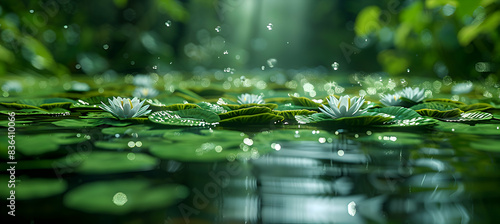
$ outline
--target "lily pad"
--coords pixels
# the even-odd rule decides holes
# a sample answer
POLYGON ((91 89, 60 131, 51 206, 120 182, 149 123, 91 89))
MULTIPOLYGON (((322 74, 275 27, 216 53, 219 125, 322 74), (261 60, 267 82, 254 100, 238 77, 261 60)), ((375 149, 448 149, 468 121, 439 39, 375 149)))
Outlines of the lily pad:
POLYGON ((153 112, 160 111, 177 111, 191 109, 199 108, 201 107, 195 104, 185 103, 187 104, 174 104, 166 106, 162 106, 152 105, 150 103, 150 108, 153 112))
POLYGON ((156 209, 165 208, 178 200, 186 197, 189 193, 186 187, 179 185, 172 184, 168 185, 154 185, 146 180, 130 179, 132 180, 103 181, 85 184, 74 189, 66 194, 64 198, 64 203, 67 207, 90 213, 122 215, 132 212, 141 212, 156 209))
POLYGON ((290 95, 290 96, 292 100, 294 105, 299 106, 305 107, 306 108, 317 109, 323 104, 317 103, 308 98, 304 97, 295 97, 290 95))
POLYGON ((60 162, 74 161, 78 161, 82 163, 74 170, 79 173, 90 174, 103 174, 120 173, 138 171, 144 171, 151 170, 156 167, 159 163, 158 159, 142 153, 122 152, 109 152, 93 151, 87 154, 77 153, 68 155, 67 158, 62 159, 60 162))
POLYGON ((448 122, 463 122, 482 121, 491 120, 493 117, 493 115, 489 113, 477 111, 474 111, 470 112, 462 113, 460 116, 448 118, 441 118, 440 120, 448 122))
POLYGON ((428 99, 424 100, 424 103, 430 103, 445 104, 456 107, 465 106, 466 104, 462 102, 458 101, 456 101, 448 99, 437 98, 435 99, 428 99))
MULTIPOLYGON (((16 199, 21 200, 29 200, 36 199, 45 198, 60 194, 64 192, 67 188, 67 184, 64 180, 56 179, 27 178, 24 177, 15 183, 15 187, 16 199)), ((14 189, 9 189, 7 184, 2 184, 0 194, 4 198, 9 197, 8 192, 14 189)), ((1 176, 0 179, 3 183, 8 183, 9 177, 7 176, 1 176)))
POLYGON ((486 135, 493 135, 500 136, 500 124, 478 124, 472 125, 460 123, 442 122, 440 122, 438 126, 434 127, 440 131, 464 134, 486 135))
POLYGON ((65 145, 79 143, 83 142, 88 140, 82 136, 78 136, 73 133, 56 133, 54 134, 48 134, 26 135, 16 135, 15 141, 16 151, 24 155, 29 156, 35 156, 40 155, 58 150, 60 145, 65 145))
POLYGON ((295 116, 297 121, 302 124, 313 124, 324 125, 332 127, 348 127, 355 126, 359 127, 360 126, 379 125, 391 120, 395 117, 387 114, 378 113, 374 112, 365 112, 363 115, 354 117, 345 117, 334 119, 327 115, 323 113, 319 113, 313 114, 308 116, 300 115, 295 116))
POLYGON ((226 106, 232 110, 236 110, 246 108, 259 106, 257 107, 266 107, 272 110, 277 108, 278 106, 277 104, 269 103, 263 104, 259 104, 253 103, 251 104, 240 104, 242 105, 234 104, 227 104, 223 105, 226 106))
POLYGON ((13 103, 0 103, 0 108, 2 107, 6 108, 17 109, 42 109, 39 107, 25 104, 13 103))
POLYGON ((435 110, 440 111, 444 111, 456 109, 462 106, 463 105, 452 104, 441 102, 430 102, 426 103, 423 103, 413 106, 409 108, 412 109, 416 111, 418 110, 425 109, 435 110))
POLYGON ((90 127, 94 127, 105 124, 115 126, 125 126, 130 125, 130 123, 122 122, 115 119, 64 119, 57 121, 51 123, 55 125, 62 127, 72 127, 77 128, 90 127))
POLYGON ((467 105, 460 108, 462 110, 466 112, 471 111, 482 111, 487 110, 493 108, 493 106, 489 104, 483 103, 474 103, 476 104, 467 105))
POLYGON ((244 115, 230 118, 222 120, 218 123, 221 125, 255 125, 270 124, 274 124, 277 122, 283 121, 285 117, 270 113, 259 113, 261 114, 248 115, 244 115))
POLYGON ((40 108, 48 110, 56 108, 70 109, 70 107, 74 104, 70 102, 64 102, 62 103, 54 103, 44 104, 40 105, 40 108))
POLYGON ((395 116, 395 118, 387 122, 383 125, 377 127, 387 127, 385 128, 394 127, 410 127, 430 125, 437 123, 438 121, 434 119, 430 118, 425 118, 413 110, 403 107, 386 107, 382 108, 373 108, 368 111, 387 114, 395 116))
POLYGON ((271 113, 272 110, 267 107, 263 107, 256 106, 252 107, 240 109, 235 110, 220 114, 219 115, 220 119, 222 120, 234 117, 245 115, 251 115, 263 113, 271 113))
POLYGON ((204 109, 198 108, 185 110, 177 111, 161 111, 155 112, 149 116, 149 120, 155 123, 178 126, 201 126, 212 125, 220 120, 219 116, 213 112, 204 109))
POLYGON ((453 109, 444 111, 432 109, 424 109, 416 110, 416 112, 423 116, 438 118, 448 118, 460 116, 463 112, 463 111, 457 108, 453 109))
POLYGON ((196 105, 198 105, 203 109, 205 109, 213 112, 217 114, 226 113, 227 111, 226 109, 221 106, 217 104, 214 104, 206 102, 201 102, 196 105))
POLYGON ((290 110, 278 111, 274 111, 274 113, 280 116, 283 116, 285 120, 295 120, 295 116, 298 115, 309 115, 317 113, 318 112, 314 111, 302 109, 303 110, 290 110))

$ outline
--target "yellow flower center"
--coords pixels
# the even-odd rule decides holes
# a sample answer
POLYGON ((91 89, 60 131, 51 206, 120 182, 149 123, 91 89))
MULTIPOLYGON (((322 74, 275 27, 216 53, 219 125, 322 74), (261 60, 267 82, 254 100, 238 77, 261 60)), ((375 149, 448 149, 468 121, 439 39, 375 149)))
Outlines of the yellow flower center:
MULTIPOLYGON (((129 103, 130 103, 131 109, 133 109, 133 105, 130 99, 128 99, 129 103)), ((124 104, 123 100, 122 99, 121 104, 123 108, 124 104)))

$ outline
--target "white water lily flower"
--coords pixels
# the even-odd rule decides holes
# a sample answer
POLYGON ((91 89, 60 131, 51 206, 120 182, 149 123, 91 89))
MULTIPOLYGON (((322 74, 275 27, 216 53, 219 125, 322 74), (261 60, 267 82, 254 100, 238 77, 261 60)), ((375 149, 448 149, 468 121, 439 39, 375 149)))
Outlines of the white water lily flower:
POLYGON ((419 89, 418 87, 414 88, 406 87, 408 88, 403 89, 399 94, 403 97, 408 99, 416 103, 420 102, 425 98, 425 94, 424 93, 425 89, 419 89))
POLYGON ((142 106, 145 101, 141 102, 138 98, 128 99, 130 98, 113 97, 114 100, 108 99, 110 105, 109 106, 105 104, 101 101, 102 105, 100 108, 111 113, 118 118, 123 119, 129 118, 138 117, 149 114, 152 110, 147 110, 150 105, 142 106))
POLYGON ((386 106, 401 106, 403 103, 401 99, 401 98, 400 94, 396 93, 397 94, 390 94, 384 95, 380 102, 386 106))
POLYGON ((459 83, 455 85, 451 88, 451 93, 454 94, 466 94, 472 91, 473 87, 473 83, 469 81, 470 82, 460 83, 459 83))
POLYGON ((157 90, 151 87, 138 87, 134 90, 133 95, 134 97, 143 98, 151 98, 156 96, 160 93, 157 90))
POLYGON ((355 97, 351 98, 347 95, 343 95, 338 100, 335 96, 331 96, 327 99, 329 106, 319 107, 320 111, 328 115, 334 119, 344 117, 351 117, 358 116, 364 113, 364 110, 359 110, 365 101, 363 97, 355 97))
POLYGON ((243 104, 264 104, 264 100, 263 100, 262 96, 258 95, 245 93, 238 97, 238 103, 243 104))

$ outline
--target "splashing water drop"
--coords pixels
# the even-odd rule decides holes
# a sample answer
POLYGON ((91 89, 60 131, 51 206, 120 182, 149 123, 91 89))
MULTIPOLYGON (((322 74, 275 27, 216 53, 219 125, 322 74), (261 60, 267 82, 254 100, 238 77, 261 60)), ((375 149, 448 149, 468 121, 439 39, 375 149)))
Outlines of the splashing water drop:
POLYGON ((170 27, 172 23, 169 19, 168 21, 165 22, 165 25, 168 27, 170 27))
POLYGON ((270 22, 267 26, 268 31, 269 30, 272 30, 273 28, 273 24, 271 23, 270 22))
POLYGON ((270 68, 273 68, 277 62, 278 61, 274 58, 271 58, 267 60, 267 63, 270 68))
POLYGON ((217 26, 216 28, 215 26, 215 30, 216 32, 220 32, 221 31, 221 27, 220 26, 217 26))
POLYGON ((226 50, 222 53, 225 55, 229 54, 228 53, 228 51, 226 50))
POLYGON ((337 62, 333 62, 335 63, 332 63, 331 67, 332 65, 332 67, 335 71, 338 70, 339 66, 339 63, 337 62))

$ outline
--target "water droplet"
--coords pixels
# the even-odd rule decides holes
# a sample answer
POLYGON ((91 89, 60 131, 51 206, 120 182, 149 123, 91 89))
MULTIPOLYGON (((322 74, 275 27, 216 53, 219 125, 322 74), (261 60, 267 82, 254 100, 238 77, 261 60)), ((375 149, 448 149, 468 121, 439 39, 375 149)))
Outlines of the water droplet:
POLYGON ((409 67, 406 71, 407 71, 408 74, 410 71, 409 67))
POLYGON ((76 64, 75 67, 77 69, 81 69, 81 65, 80 64, 76 64))
POLYGON ((168 63, 171 64, 173 64, 173 62, 168 63))
POLYGON ((109 45, 108 44, 104 44, 103 47, 104 51, 105 50, 109 49, 109 45))
POLYGON ((216 32, 220 32, 221 31, 221 27, 220 26, 216 26, 218 27, 215 27, 216 32))
POLYGON ((165 22, 165 25, 168 27, 170 27, 172 23, 169 19, 168 21, 165 22))
POLYGON ((271 23, 270 22, 267 26, 268 31, 269 30, 272 30, 273 28, 273 24, 271 23))
POLYGON ((32 9, 28 11, 32 14, 34 13, 34 10, 32 9))
POLYGON ((278 61, 274 58, 271 58, 267 60, 267 63, 270 68, 273 68, 277 62, 278 61))
POLYGON ((65 25, 63 26, 65 30, 66 29, 68 28, 68 25, 65 25))
POLYGON ((113 196, 113 200, 112 200, 115 205, 119 206, 123 206, 128 200, 126 194, 122 193, 123 192, 119 192, 117 193, 113 196))
POLYGON ((226 50, 222 53, 225 55, 229 54, 228 53, 228 51, 226 50))
POLYGON ((155 65, 152 67, 155 71, 157 69, 157 65, 155 65))
POLYGON ((131 65, 135 65, 135 61, 130 61, 130 63, 131 65))
POLYGON ((339 63, 337 62, 333 62, 335 63, 331 63, 333 64, 331 65, 334 70, 338 70, 339 66, 339 63))
POLYGON ((261 66, 261 70, 265 70, 265 66, 261 66))

